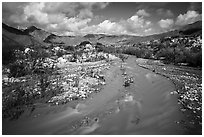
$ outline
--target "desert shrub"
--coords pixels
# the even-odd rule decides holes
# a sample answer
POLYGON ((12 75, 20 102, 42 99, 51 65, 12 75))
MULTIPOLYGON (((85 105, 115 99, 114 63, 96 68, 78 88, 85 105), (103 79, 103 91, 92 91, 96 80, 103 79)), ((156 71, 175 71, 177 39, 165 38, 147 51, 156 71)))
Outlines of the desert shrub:
POLYGON ((175 62, 176 64, 181 63, 186 63, 186 56, 182 53, 184 52, 180 52, 180 53, 175 55, 175 62))
POLYGON ((120 54, 118 55, 120 59, 124 62, 128 57, 129 56, 122 54, 120 54))
POLYGON ((105 46, 102 44, 97 42, 96 45, 96 47, 95 47, 97 51, 98 52, 102 52, 104 50, 105 46))
POLYGON ((101 46, 96 50, 99 52, 112 53, 116 53, 116 48, 111 46, 105 47, 106 46, 101 46))
POLYGON ((166 58, 164 60, 165 63, 170 63, 175 62, 175 52, 174 48, 168 48, 164 49, 164 48, 160 50, 157 54, 157 56, 158 58, 162 57, 166 58))
POLYGON ((58 57, 62 57, 64 54, 64 52, 60 50, 59 51, 58 50, 56 54, 58 57))
POLYGON ((27 97, 25 90, 24 92, 23 86, 16 86, 18 87, 14 87, 16 88, 11 90, 14 92, 10 93, 10 95, 5 99, 4 97, 2 104, 3 102, 2 114, 3 116, 1 117, 5 118, 9 118, 13 120, 13 119, 17 119, 24 111, 22 108, 22 104, 23 105, 29 102, 28 95, 27 97))
POLYGON ((76 49, 85 48, 83 47, 87 44, 91 44, 92 43, 88 41, 84 41, 82 42, 74 48, 76 49))
POLYGON ((145 50, 134 47, 129 47, 122 52, 125 54, 127 54, 137 56, 135 57, 139 58, 143 57, 145 50))
POLYGON ((2 64, 4 65, 8 65, 10 63, 15 62, 17 58, 16 59, 15 51, 19 50, 20 51, 24 50, 24 47, 19 45, 20 46, 7 45, 5 46, 3 46, 2 49, 2 64))
POLYGON ((189 66, 196 67, 202 67, 202 51, 201 51, 197 53, 187 52, 185 53, 186 57, 186 63, 190 64, 189 65, 189 66))
POLYGON ((29 70, 26 69, 26 65, 27 65, 25 62, 21 61, 17 61, 13 63, 12 63, 9 65, 10 73, 9 77, 19 77, 24 76, 28 74, 29 74, 29 70))
POLYGON ((72 46, 67 46, 63 48, 66 50, 69 51, 74 51, 74 47, 72 46))
POLYGON ((145 51, 144 49, 144 55, 143 53, 142 58, 149 59, 153 58, 152 57, 152 52, 146 49, 145 51))
POLYGON ((2 64, 5 65, 9 65, 7 64, 11 63, 15 61, 15 55, 12 53, 15 51, 11 50, 4 50, 3 48, 2 53, 2 64))

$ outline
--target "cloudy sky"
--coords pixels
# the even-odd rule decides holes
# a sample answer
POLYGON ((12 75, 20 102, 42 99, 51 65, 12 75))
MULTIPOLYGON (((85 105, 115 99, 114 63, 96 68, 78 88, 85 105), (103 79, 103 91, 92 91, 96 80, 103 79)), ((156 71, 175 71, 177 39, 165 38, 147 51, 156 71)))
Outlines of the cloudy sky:
POLYGON ((139 36, 152 34, 159 33, 171 30, 184 25, 189 24, 202 19, 202 3, 184 3, 168 2, 160 3, 156 2, 150 3, 151 2, 145 3, 137 2, 135 3, 131 2, 127 3, 121 2, 108 3, 104 2, 96 3, 93 2, 89 3, 80 2, 72 3, 68 2, 64 3, 53 3, 49 2, 37 3, 38 2, 30 3, 10 3, 2 2, 2 22, 14 27, 18 27, 23 28, 34 25, 45 30, 56 34, 63 35, 83 35, 92 33, 119 34, 139 35, 139 36))

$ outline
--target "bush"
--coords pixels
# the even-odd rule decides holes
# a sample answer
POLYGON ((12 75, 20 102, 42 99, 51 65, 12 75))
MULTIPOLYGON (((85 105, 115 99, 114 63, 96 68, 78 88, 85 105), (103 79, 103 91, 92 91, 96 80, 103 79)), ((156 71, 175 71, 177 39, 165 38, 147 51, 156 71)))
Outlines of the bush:
POLYGON ((28 74, 29 74, 29 72, 26 68, 26 63, 22 61, 17 61, 9 65, 10 73, 10 77, 19 77, 24 76, 28 74))
POLYGON ((129 47, 122 52, 125 54, 127 54, 136 56, 138 58, 142 58, 144 54, 145 50, 134 47, 129 47))
POLYGON ((64 52, 59 50, 59 52, 58 50, 56 54, 58 57, 62 57, 64 54, 64 52))
POLYGON ((164 48, 160 50, 157 54, 157 58, 164 57, 165 58, 164 61, 166 63, 170 63, 175 62, 175 55, 174 48, 168 48, 164 49, 164 48))
POLYGON ((186 55, 186 63, 189 63, 189 66, 196 67, 202 67, 202 51, 201 51, 197 53, 189 53, 191 52, 185 53, 186 55))
POLYGON ((69 51, 74 51, 74 47, 72 46, 67 46, 63 48, 66 50, 69 51))

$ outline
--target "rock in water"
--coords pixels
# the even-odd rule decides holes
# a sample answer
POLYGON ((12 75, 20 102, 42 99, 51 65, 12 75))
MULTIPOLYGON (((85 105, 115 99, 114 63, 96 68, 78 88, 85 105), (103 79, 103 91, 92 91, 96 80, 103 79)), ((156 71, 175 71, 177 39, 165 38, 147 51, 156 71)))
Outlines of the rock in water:
POLYGON ((83 109, 87 107, 85 106, 87 105, 83 104, 80 103, 76 105, 76 110, 79 112, 83 110, 83 109))
POLYGON ((80 129, 80 133, 78 134, 88 134, 96 130, 99 126, 99 124, 97 123, 95 123, 90 126, 84 127, 80 129))

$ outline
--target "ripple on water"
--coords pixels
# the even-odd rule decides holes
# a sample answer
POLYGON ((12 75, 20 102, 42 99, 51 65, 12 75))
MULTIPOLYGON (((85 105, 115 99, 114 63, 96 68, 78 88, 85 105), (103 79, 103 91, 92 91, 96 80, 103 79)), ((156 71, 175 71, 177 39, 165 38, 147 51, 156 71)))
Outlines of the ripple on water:
POLYGON ((100 127, 98 123, 96 122, 94 123, 90 126, 80 128, 79 130, 79 134, 84 134, 82 135, 86 134, 89 134, 93 132, 99 127, 100 127))
POLYGON ((159 75, 151 73, 147 73, 145 76, 150 82, 154 82, 156 78, 157 80, 158 76, 159 75))
POLYGON ((73 134, 79 134, 83 135, 85 134, 89 134, 93 132, 98 128, 100 127, 99 123, 99 119, 98 117, 92 118, 87 116, 82 119, 83 120, 77 121, 80 123, 75 123, 75 125, 73 131, 74 131, 73 134))

